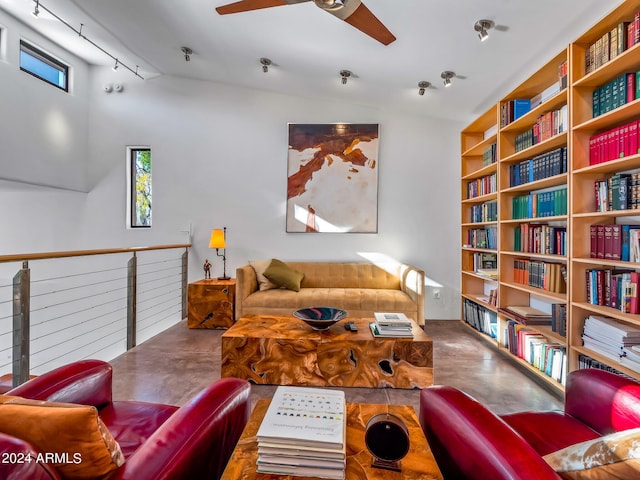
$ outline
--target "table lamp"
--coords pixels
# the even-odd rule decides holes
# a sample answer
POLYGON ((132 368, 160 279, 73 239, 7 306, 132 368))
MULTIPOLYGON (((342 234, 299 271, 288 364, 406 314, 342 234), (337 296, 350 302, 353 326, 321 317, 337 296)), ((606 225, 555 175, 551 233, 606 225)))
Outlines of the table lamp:
POLYGON ((231 278, 226 275, 226 226, 222 229, 216 229, 212 230, 210 239, 209 248, 216 248, 216 256, 221 256, 223 260, 223 276, 217 278, 220 280, 228 280, 231 278), (219 249, 224 249, 222 254, 219 253, 219 249))

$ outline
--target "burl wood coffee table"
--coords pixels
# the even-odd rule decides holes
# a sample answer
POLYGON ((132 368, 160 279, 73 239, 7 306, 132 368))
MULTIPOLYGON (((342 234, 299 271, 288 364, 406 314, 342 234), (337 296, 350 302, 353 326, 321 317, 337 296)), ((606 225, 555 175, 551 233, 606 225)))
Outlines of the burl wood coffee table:
POLYGON ((414 338, 374 338, 368 326, 373 319, 348 319, 358 325, 358 333, 344 330, 344 320, 324 331, 315 331, 302 321, 293 317, 261 315, 250 315, 240 319, 222 335, 222 349, 221 376, 242 378, 257 384, 314 386, 422 388, 433 384, 433 358, 432 341, 417 324, 413 325, 414 338))
MULTIPOLYGON (((355 404, 347 402, 346 463, 345 480, 373 479, 398 480, 442 480, 441 475, 413 408, 409 406, 395 405, 355 404), (366 448, 364 439, 366 424, 371 417, 380 413, 391 413, 401 418, 408 428, 410 437, 410 450, 400 463, 401 472, 378 469, 371 466, 372 457, 366 448)), ((311 477, 297 477, 256 473, 257 451, 257 443, 256 434, 268 407, 270 399, 259 399, 220 480, 235 480, 302 479, 311 477)))

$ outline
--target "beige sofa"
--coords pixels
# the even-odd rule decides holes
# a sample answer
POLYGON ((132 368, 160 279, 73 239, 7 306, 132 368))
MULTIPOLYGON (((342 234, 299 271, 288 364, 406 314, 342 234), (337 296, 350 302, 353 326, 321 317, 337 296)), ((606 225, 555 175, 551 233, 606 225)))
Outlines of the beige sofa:
POLYGON ((346 309, 352 318, 372 317, 374 312, 400 312, 415 320, 419 325, 424 325, 424 294, 425 276, 422 270, 406 264, 398 264, 382 268, 370 263, 306 262, 285 262, 288 266, 304 274, 299 292, 280 288, 260 291, 255 271, 250 264, 240 267, 236 271, 236 301, 235 316, 236 320, 249 314, 290 315, 295 309, 313 306, 328 306, 346 309))

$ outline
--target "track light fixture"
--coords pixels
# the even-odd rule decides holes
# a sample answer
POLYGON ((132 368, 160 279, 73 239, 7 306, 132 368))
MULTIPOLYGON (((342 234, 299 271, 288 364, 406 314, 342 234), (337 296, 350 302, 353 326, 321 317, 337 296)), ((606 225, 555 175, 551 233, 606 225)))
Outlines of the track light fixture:
POLYGON ((270 59, 263 57, 261 58, 260 59, 260 64, 262 65, 262 69, 264 73, 267 73, 270 65, 272 65, 272 61, 270 59))
POLYGON ((352 76, 352 72, 348 70, 342 70, 340 71, 341 81, 343 85, 346 85, 347 83, 348 78, 352 76))
POLYGON ((477 21, 474 26, 474 30, 479 33, 478 34, 479 39, 484 42, 489 36, 488 30, 495 26, 494 22, 490 20, 483 19, 477 21))
POLYGON ((184 46, 182 47, 181 48, 181 52, 182 51, 185 57, 185 61, 189 62, 190 60, 190 55, 194 54, 193 53, 193 51, 191 48, 184 46))
POLYGON ((92 40, 87 37, 82 31, 84 24, 81 23, 79 29, 76 28, 64 19, 56 14, 44 5, 41 0, 32 0, 35 4, 32 14, 37 17, 42 9, 43 10, 74 32, 80 37, 88 42, 106 55, 113 59, 115 62, 113 69, 115 72, 119 66, 122 66, 139 78, 144 80, 144 77, 138 73, 138 65, 135 70, 118 60, 115 55, 112 54, 92 40))
POLYGON ((418 83, 419 90, 418 92, 420 96, 423 96, 427 88, 431 87, 431 83, 426 81, 421 81, 419 82, 418 83))
POLYGON ((456 77, 455 76, 455 73, 451 71, 444 71, 441 73, 441 77, 443 81, 445 87, 450 87, 452 83, 452 78, 456 77))

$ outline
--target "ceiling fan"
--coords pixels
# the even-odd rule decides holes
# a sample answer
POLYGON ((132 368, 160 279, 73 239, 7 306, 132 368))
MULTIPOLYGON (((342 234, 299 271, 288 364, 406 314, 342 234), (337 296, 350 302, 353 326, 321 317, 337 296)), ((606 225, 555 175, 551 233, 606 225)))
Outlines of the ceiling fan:
POLYGON ((242 0, 215 8, 217 12, 222 15, 236 13, 285 5, 289 5, 312 1, 320 8, 325 11, 348 23, 359 30, 385 45, 392 43, 396 38, 360 0, 242 0))

